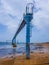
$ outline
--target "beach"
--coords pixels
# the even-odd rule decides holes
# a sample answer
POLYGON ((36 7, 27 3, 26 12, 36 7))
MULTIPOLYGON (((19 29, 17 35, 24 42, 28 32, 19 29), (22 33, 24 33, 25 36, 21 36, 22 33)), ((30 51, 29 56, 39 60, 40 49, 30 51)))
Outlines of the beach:
POLYGON ((26 59, 26 53, 22 53, 24 54, 18 56, 14 55, 12 55, 8 57, 0 58, 0 65, 49 65, 49 44, 48 43, 46 44, 38 44, 38 46, 42 47, 37 49, 37 51, 33 52, 35 51, 31 52, 30 53, 30 59, 26 59), (44 46, 45 48, 45 45, 47 50, 45 51, 44 49, 43 51, 40 49, 43 47, 40 46, 44 46))
POLYGON ((30 55, 30 59, 26 59, 26 58, 25 54, 21 56, 18 56, 14 58, 13 57, 7 58, 9 57, 1 59, 0 60, 0 65, 49 65, 49 51, 48 53, 36 52, 35 53, 31 53, 30 55))

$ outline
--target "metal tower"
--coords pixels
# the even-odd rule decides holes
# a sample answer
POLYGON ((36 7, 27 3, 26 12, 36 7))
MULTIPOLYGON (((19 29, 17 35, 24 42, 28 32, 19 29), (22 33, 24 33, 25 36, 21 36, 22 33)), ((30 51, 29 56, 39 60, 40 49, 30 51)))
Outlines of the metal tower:
POLYGON ((26 14, 24 16, 24 20, 25 20, 27 25, 26 26, 26 58, 29 59, 30 57, 30 30, 31 26, 30 28, 31 24, 31 21, 33 17, 32 18, 33 12, 33 5, 34 4, 31 3, 27 4, 26 9, 26 14))
MULTIPOLYGON (((26 23, 26 58, 29 59, 30 57, 30 33, 31 21, 33 18, 33 3, 28 3, 26 7, 26 13, 24 15, 23 20, 20 26, 17 31, 12 40, 12 44, 18 34, 22 29, 25 25, 26 23)), ((14 41, 14 43, 15 43, 15 42, 14 41)))

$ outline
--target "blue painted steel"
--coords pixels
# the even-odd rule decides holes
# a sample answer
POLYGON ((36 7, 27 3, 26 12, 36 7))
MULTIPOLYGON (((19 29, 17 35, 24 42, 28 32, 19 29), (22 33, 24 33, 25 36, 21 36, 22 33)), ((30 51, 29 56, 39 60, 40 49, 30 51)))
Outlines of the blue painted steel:
POLYGON ((32 18, 32 14, 27 14, 24 16, 24 20, 25 20, 27 25, 26 26, 26 58, 29 59, 30 57, 30 24, 32 23, 30 23, 33 17, 32 18))

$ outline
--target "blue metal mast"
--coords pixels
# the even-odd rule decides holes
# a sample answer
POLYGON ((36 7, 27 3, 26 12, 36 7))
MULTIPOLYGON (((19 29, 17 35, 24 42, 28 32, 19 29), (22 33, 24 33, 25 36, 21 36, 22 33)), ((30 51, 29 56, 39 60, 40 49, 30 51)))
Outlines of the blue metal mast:
POLYGON ((24 15, 24 19, 26 22, 26 58, 29 59, 30 57, 30 26, 31 28, 30 24, 31 26, 31 21, 33 18, 33 5, 34 4, 31 3, 27 4, 26 9, 26 14, 24 15))

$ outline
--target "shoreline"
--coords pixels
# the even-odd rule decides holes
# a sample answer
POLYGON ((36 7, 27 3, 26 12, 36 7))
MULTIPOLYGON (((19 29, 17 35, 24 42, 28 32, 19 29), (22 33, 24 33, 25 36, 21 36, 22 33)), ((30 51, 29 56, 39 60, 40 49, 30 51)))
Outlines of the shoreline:
POLYGON ((0 65, 49 65, 49 52, 46 53, 42 52, 44 53, 40 52, 33 52, 31 53, 30 54, 30 59, 27 60, 26 58, 26 54, 24 54, 20 56, 16 56, 14 57, 12 56, 0 59, 0 65))
MULTIPOLYGON (((31 50, 30 53, 38 52, 41 53, 45 53, 49 52, 49 48, 45 46, 42 47, 44 48, 39 49, 39 48, 35 50, 35 48, 32 52, 31 50)), ((23 56, 21 55, 25 54, 25 52, 23 53, 18 53, 14 52, 14 53, 6 55, 2 57, 0 57, 0 59, 5 58, 9 58, 15 56, 13 55, 18 56, 23 56)))
POLYGON ((15 54, 9 55, 7 56, 9 57, 5 56, 4 58, 0 58, 0 65, 49 65, 49 44, 47 45, 48 44, 44 44, 46 45, 42 44, 37 45, 40 47, 35 50, 37 51, 34 51, 30 52, 30 59, 26 59, 26 53, 24 53, 21 55, 16 56, 18 55, 14 53, 15 54), (45 46, 47 47, 43 49, 43 46, 45 46), (41 48, 42 48, 42 49, 41 50, 41 48), (44 51, 44 49, 45 49, 45 50, 44 51))

